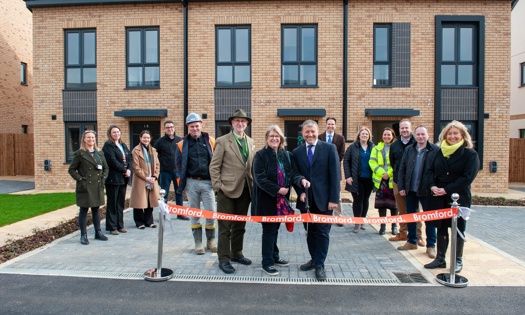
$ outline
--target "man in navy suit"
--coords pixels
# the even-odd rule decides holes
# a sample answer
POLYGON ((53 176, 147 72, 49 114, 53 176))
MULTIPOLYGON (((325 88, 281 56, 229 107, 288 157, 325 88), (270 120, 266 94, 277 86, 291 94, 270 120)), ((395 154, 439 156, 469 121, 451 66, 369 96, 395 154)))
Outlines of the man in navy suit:
MULTIPOLYGON (((302 135, 306 142, 293 151, 293 155, 299 171, 311 184, 308 190, 308 200, 311 213, 317 214, 332 215, 339 202, 340 194, 341 169, 337 151, 334 145, 318 140, 318 124, 312 120, 306 120, 302 126, 302 135)), ((322 281, 326 280, 326 275, 324 264, 328 252, 331 224, 317 223, 309 223, 307 233, 307 244, 311 260, 299 267, 304 271, 315 269, 315 274, 318 281, 322 281)), ((306 198, 304 191, 300 186, 295 189, 301 194, 296 206, 302 213, 306 212, 305 202, 306 198)))

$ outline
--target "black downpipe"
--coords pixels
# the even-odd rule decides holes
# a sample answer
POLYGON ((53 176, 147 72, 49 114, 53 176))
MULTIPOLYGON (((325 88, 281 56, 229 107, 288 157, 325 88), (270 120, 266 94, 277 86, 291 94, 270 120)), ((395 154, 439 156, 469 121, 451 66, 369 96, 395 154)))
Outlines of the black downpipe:
POLYGON ((342 132, 344 137, 348 142, 348 123, 347 119, 348 115, 348 72, 348 11, 348 0, 344 0, 343 3, 343 90, 342 88, 343 96, 342 101, 343 99, 342 109, 343 113, 342 122, 342 132))
MULTIPOLYGON (((184 114, 183 118, 184 122, 185 120, 189 113, 188 112, 189 101, 188 100, 189 96, 188 89, 189 84, 188 83, 188 4, 187 0, 181 0, 183 7, 183 110, 184 114)), ((185 123, 184 123, 184 135, 188 134, 188 129, 185 123)))

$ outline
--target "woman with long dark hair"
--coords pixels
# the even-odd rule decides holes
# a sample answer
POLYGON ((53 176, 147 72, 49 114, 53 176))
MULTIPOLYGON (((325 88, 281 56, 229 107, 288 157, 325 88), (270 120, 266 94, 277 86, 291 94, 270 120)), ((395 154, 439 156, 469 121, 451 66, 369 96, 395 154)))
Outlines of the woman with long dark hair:
POLYGON ((105 181, 107 203, 106 210, 106 231, 113 235, 119 235, 119 233, 126 233, 127 231, 124 226, 123 212, 126 194, 126 188, 131 175, 131 153, 125 143, 122 143, 120 127, 113 125, 108 128, 107 134, 108 138, 102 149, 109 168, 109 174, 105 181))
POLYGON ((157 207, 160 197, 158 181, 160 170, 160 163, 155 148, 150 144, 151 140, 151 134, 148 130, 144 130, 140 134, 139 138, 140 142, 132 151, 133 166, 132 167, 133 171, 132 190, 131 194, 130 205, 133 209, 135 225, 140 229, 144 229, 145 227, 156 228, 153 217, 153 207, 157 207))
MULTIPOLYGON (((395 139, 395 133, 393 129, 388 127, 383 130, 382 140, 384 141, 378 143, 372 150, 369 164, 373 173, 372 177, 376 190, 375 206, 378 210, 380 217, 385 217, 388 209, 390 209, 392 217, 398 214, 398 210, 393 192, 393 183, 392 179, 393 175, 393 169, 390 163, 389 155, 390 145, 395 139)), ((379 234, 383 236, 386 232, 386 224, 381 224, 379 234)), ((392 223, 392 234, 396 235, 398 231, 396 223, 392 223)))

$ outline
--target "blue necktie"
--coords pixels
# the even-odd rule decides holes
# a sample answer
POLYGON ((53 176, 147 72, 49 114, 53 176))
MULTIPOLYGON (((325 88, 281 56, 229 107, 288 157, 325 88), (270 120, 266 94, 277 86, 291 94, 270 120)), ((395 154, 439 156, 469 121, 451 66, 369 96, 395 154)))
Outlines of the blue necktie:
POLYGON ((313 150, 312 152, 313 145, 308 145, 307 155, 308 157, 308 162, 310 166, 312 164, 313 154, 313 150))
POLYGON ((332 143, 332 135, 328 135, 328 143, 332 143))

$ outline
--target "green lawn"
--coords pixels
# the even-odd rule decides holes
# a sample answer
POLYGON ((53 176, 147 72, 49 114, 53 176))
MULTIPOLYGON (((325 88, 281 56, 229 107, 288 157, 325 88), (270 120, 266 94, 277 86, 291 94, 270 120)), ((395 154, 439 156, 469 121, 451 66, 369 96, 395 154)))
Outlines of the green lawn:
POLYGON ((42 214, 69 206, 75 204, 75 193, 71 192, 72 193, 54 193, 22 195, 4 194, 0 194, 0 227, 6 225, 30 218, 42 214))

